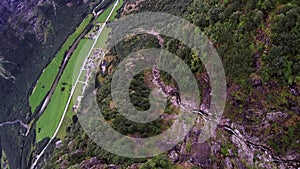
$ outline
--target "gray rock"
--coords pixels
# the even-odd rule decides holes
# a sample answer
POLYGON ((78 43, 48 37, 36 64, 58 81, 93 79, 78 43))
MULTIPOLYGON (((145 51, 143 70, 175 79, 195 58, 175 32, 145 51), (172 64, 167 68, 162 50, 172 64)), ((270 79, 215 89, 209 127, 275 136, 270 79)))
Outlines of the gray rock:
POLYGON ((209 143, 205 142, 203 143, 194 143, 192 146, 191 152, 190 159, 192 163, 198 166, 207 167, 209 167, 211 164, 210 158, 211 152, 211 147, 207 144, 209 143))
POLYGON ((254 164, 254 160, 253 162, 254 157, 254 153, 244 142, 239 140, 236 136, 232 136, 232 141, 238 148, 238 154, 239 158, 245 160, 245 161, 248 165, 253 166, 254 164))
POLYGON ((128 169, 139 169, 140 164, 139 163, 135 163, 130 166, 126 168, 128 169))
POLYGON ((232 169, 233 167, 233 166, 229 157, 226 157, 225 160, 225 164, 227 169, 232 169))
POLYGON ((171 160, 173 164, 177 162, 178 160, 179 162, 179 156, 177 152, 175 151, 171 151, 168 155, 168 156, 171 160))
POLYGON ((267 120, 270 122, 278 122, 276 123, 280 122, 284 122, 288 116, 286 113, 278 112, 269 112, 271 113, 267 113, 266 117, 266 121, 267 120))

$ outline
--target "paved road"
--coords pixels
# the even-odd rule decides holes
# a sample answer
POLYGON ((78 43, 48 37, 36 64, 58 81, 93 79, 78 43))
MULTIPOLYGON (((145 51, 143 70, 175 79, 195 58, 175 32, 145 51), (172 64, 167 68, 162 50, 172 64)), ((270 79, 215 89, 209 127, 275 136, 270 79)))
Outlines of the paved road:
MULTIPOLYGON (((81 67, 79 75, 77 77, 76 81, 71 90, 71 92, 66 105, 62 116, 60 120, 59 124, 56 129, 53 135, 47 144, 40 153, 41 154, 36 155, 35 159, 30 168, 30 169, 34 169, 37 164, 37 163, 48 147, 55 138, 62 124, 67 111, 76 87, 78 83, 80 83, 79 79, 83 71, 84 67, 85 63, 86 64, 88 56, 90 56, 91 55, 94 48, 101 33, 106 25, 107 20, 108 21, 116 7, 119 3, 119 0, 117 0, 114 5, 108 16, 105 21, 105 23, 103 23, 97 35, 91 48, 88 53, 87 57, 85 58, 84 62, 81 67)), ((87 84, 86 82, 85 85, 87 84)))

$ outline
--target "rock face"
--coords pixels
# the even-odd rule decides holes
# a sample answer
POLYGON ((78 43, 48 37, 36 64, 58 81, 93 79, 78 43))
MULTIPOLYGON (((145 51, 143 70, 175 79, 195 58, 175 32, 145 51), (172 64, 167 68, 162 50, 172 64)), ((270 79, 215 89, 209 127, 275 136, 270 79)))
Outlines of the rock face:
POLYGON ((50 0, 2 0, 0 3, 0 10, 1 14, 0 19, 0 30, 13 30, 10 32, 14 32, 14 35, 19 38, 22 38, 25 33, 33 33, 38 40, 44 40, 44 32, 46 28, 49 23, 41 14, 41 8, 48 7, 52 4, 50 0))
POLYGON ((97 165, 100 165, 100 161, 96 158, 94 157, 90 159, 82 162, 81 161, 80 168, 84 169, 82 168, 86 169, 85 168, 87 169, 97 165))
MULTIPOLYGON (((69 3, 73 7, 73 0, 62 1, 58 0, 0 0, 0 34, 2 37, 2 34, 9 37, 14 37, 19 39, 23 39, 25 34, 28 33, 33 34, 35 38, 39 41, 44 41, 47 35, 47 31, 51 30, 51 24, 49 20, 50 19, 45 16, 51 14, 56 16, 56 9, 58 6, 67 7, 69 3)), ((88 0, 77 0, 76 3, 86 3, 88 0)))
POLYGON ((238 156, 245 160, 247 164, 250 164, 248 165, 253 166, 253 162, 254 154, 252 150, 243 142, 238 139, 237 137, 233 136, 232 135, 232 139, 231 137, 233 143, 238 147, 238 156))
POLYGON ((179 162, 179 154, 175 151, 171 151, 168 156, 171 160, 173 164, 177 162, 178 160, 179 162))
POLYGON ((80 169, 117 169, 120 167, 118 166, 113 164, 109 164, 109 165, 102 162, 102 164, 100 160, 95 157, 94 157, 88 160, 82 161, 79 166, 80 169))
POLYGON ((281 122, 285 121, 288 116, 286 113, 278 112, 269 112, 271 113, 267 113, 266 118, 268 121, 273 122, 277 122, 281 123, 281 122))
POLYGON ((192 146, 190 158, 190 161, 194 164, 198 166, 204 167, 208 167, 211 166, 211 162, 209 158, 211 150, 211 148, 208 144, 207 142, 203 143, 194 143, 192 146))

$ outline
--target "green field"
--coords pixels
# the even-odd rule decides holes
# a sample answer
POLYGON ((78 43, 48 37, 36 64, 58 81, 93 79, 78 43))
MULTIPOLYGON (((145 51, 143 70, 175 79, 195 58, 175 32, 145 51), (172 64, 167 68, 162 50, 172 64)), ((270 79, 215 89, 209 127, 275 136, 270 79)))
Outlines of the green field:
MULTIPOLYGON (((64 122, 60 129, 57 135, 58 138, 63 139, 66 135, 66 131, 67 127, 71 124, 70 122, 72 121, 72 117, 74 114, 72 110, 72 106, 77 104, 77 96, 81 94, 82 91, 79 90, 82 89, 83 85, 80 83, 78 83, 78 87, 77 85, 74 93, 74 97, 72 99, 71 104, 73 104, 69 106, 67 113, 65 117, 64 122)), ((111 30, 110 28, 104 27, 96 43, 95 48, 105 48, 106 46, 106 42, 109 36, 109 34, 111 30)), ((123 4, 123 0, 121 0, 119 4, 114 11, 110 18, 115 18, 116 12, 122 5, 123 4)), ((82 81, 84 80, 84 75, 86 71, 83 71, 79 79, 82 81)), ((105 13, 103 13, 103 15, 105 14, 106 16, 107 17, 109 13, 107 12, 105 13)), ((103 16, 101 15, 97 18, 103 18, 103 16)), ((105 11, 111 10, 113 8, 107 8, 109 9, 105 11)), ((112 7, 112 5, 110 6, 112 7)))
POLYGON ((114 3, 108 7, 105 11, 100 14, 102 15, 99 15, 95 22, 97 22, 101 23, 105 22, 105 21, 108 16, 114 5, 114 3))
MULTIPOLYGON (((101 35, 101 36, 98 40, 96 44, 96 47, 101 47, 99 48, 105 49, 107 47, 106 40, 108 39, 109 35, 110 31, 111 33, 111 28, 105 27, 104 27, 102 32, 101 35)), ((96 21, 101 23, 105 21, 105 20, 108 16, 109 15, 109 11, 112 9, 114 4, 113 4, 108 8, 109 10, 104 11, 97 19, 96 21), (104 16, 106 17, 103 17, 104 16)), ((120 0, 119 4, 117 6, 113 12, 110 18, 109 17, 109 21, 113 21, 115 18, 117 14, 118 9, 121 7, 124 1, 125 0, 120 0)))
MULTIPOLYGON (((40 104, 50 89, 52 84, 54 81, 64 57, 64 54, 70 47, 75 41, 77 37, 81 34, 84 29, 89 23, 92 17, 92 14, 89 14, 82 22, 77 28, 74 33, 70 35, 61 48, 57 53, 54 58, 44 70, 41 75, 34 88, 30 96, 29 97, 29 103, 31 107, 31 111, 34 112, 39 104, 40 104)), ((113 7, 113 4, 108 8, 98 17, 96 21, 99 22, 104 22, 113 7)), ((123 2, 123 0, 120 1, 120 2, 114 11, 110 18, 110 21, 114 19, 117 13, 117 10, 122 6, 123 2)), ((107 29, 110 29, 105 27, 102 33, 104 34, 102 39, 107 39, 110 30, 107 29)), ((98 40, 97 45, 97 46, 101 46, 101 47, 105 45, 105 41, 101 40, 98 40)))
MULTIPOLYGON (((82 64, 89 51, 92 46, 93 40, 82 39, 75 50, 64 71, 58 85, 53 94, 50 102, 43 114, 37 122, 36 127, 36 141, 38 142, 47 137, 51 137, 56 129, 58 125, 66 105, 68 99, 70 95, 71 88, 75 81, 71 77, 77 77, 79 73, 79 65, 82 64), (81 63, 78 65, 76 64, 81 63)), ((43 98, 50 89, 52 83, 58 71, 60 61, 63 59, 57 54, 54 60, 56 59, 56 61, 50 63, 56 66, 49 65, 46 69, 38 83, 30 99, 30 104, 34 109, 41 102, 43 98), (49 86, 42 86, 49 83, 49 86)), ((73 114, 72 107, 77 101, 76 95, 78 95, 82 92, 76 89, 70 105, 69 106, 65 117, 62 125, 57 135, 58 138, 63 139, 66 134, 67 127, 71 124, 73 114)), ((102 32, 96 44, 96 47, 104 47, 110 31, 111 29, 105 27, 102 32)), ((101 20, 101 18, 107 17, 109 13, 113 6, 113 4, 103 12, 96 20, 101 20)), ((116 12, 121 6, 123 4, 119 4, 116 8, 110 19, 115 18, 116 12)), ((81 29, 85 29, 83 27, 79 26, 81 29)), ((79 86, 81 85, 79 82, 79 86)), ((124 2, 120 1, 122 3, 124 2)))
POLYGON ((77 105, 78 101, 77 102, 77 97, 81 95, 82 91, 84 85, 82 83, 78 83, 75 89, 71 102, 69 106, 65 117, 62 125, 59 130, 59 132, 58 132, 56 137, 62 139, 66 136, 67 132, 66 134, 67 127, 71 125, 72 121, 72 116, 73 118, 74 112, 72 110, 73 105, 77 105))
POLYGON ((82 39, 73 54, 63 73, 58 85, 55 90, 52 96, 52 98, 43 114, 37 122, 36 126, 37 132, 37 133, 36 137, 37 141, 41 141, 43 138, 52 136, 60 120, 64 110, 66 104, 70 94, 71 88, 73 86, 72 82, 73 74, 73 72, 75 76, 79 74, 79 69, 75 67, 76 62, 80 62, 81 63, 83 62, 91 47, 93 42, 92 40, 82 39))
POLYGON ((111 21, 115 20, 115 18, 117 14, 118 8, 119 10, 122 6, 124 2, 124 0, 119 0, 119 4, 117 6, 109 19, 109 21, 111 21))
POLYGON ((86 73, 88 71, 84 70, 83 70, 81 75, 80 76, 79 81, 83 81, 84 83, 85 79, 86 73))
POLYGON ((108 39, 110 31, 111 31, 111 28, 105 27, 104 27, 102 31, 101 35, 98 39, 96 43, 95 47, 105 49, 107 45, 106 44, 106 40, 108 39))
POLYGON ((83 21, 76 29, 74 33, 70 35, 57 53, 54 58, 43 71, 37 83, 30 96, 29 97, 29 103, 31 107, 31 111, 34 112, 39 104, 40 104, 50 89, 52 84, 54 81, 57 74, 58 74, 59 68, 63 60, 65 52, 66 52, 75 41, 78 36, 82 33, 85 28, 89 23, 92 17, 92 15, 88 15, 83 21))
MULTIPOLYGON (((67 127, 71 124, 72 117, 74 114, 72 110, 72 106, 77 104, 77 96, 81 95, 83 85, 80 83, 78 83, 75 89, 75 91, 71 101, 71 104, 69 105, 67 113, 64 119, 64 125, 61 126, 57 135, 57 138, 63 139, 66 135, 66 131, 67 127)), ((109 32, 110 29, 105 27, 101 33, 95 46, 95 48, 103 47, 101 46, 106 44, 105 43, 108 37, 109 32)), ((83 81, 84 80, 84 76, 86 71, 83 71, 79 79, 83 81)), ((78 75, 79 71, 74 74, 78 75)), ((77 68, 76 71, 80 69, 78 68, 77 68)), ((82 61, 83 62, 78 62, 80 63, 84 62, 82 61)), ((76 65, 77 67, 79 66, 77 65, 76 65)), ((53 95, 52 97, 54 97, 53 95)), ((49 104, 48 106, 50 106, 49 104)), ((69 94, 68 95, 69 97, 69 94)), ((65 105, 64 106, 65 108, 65 105)), ((61 115, 60 116, 61 118, 61 115)))

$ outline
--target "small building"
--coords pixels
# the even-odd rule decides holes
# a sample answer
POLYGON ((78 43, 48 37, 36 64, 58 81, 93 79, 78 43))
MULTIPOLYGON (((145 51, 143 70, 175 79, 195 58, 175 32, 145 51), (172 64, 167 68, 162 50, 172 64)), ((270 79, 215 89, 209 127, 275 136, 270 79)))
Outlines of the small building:
POLYGON ((105 59, 103 60, 102 60, 101 64, 100 64, 102 72, 102 75, 105 75, 106 71, 106 69, 107 63, 105 59))
POLYGON ((60 140, 56 141, 55 146, 56 144, 56 148, 58 148, 58 149, 62 147, 62 142, 63 141, 60 140))

